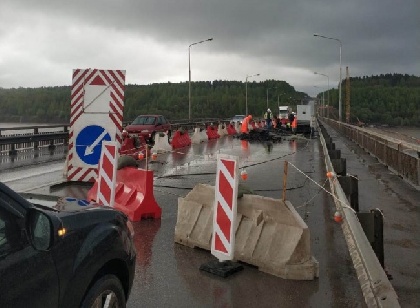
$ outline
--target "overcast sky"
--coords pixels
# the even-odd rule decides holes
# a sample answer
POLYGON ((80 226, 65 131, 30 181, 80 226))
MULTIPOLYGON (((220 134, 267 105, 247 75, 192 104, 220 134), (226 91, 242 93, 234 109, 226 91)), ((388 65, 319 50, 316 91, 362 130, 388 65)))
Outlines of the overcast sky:
POLYGON ((337 87, 339 79, 339 45, 337 41, 313 37, 314 33, 340 39, 342 43, 342 74, 345 78, 345 67, 349 66, 350 76, 374 75, 384 73, 403 73, 420 75, 420 0, 245 0, 74 0, 70 1, 52 0, 0 0, 0 88, 71 85, 72 69, 81 68, 120 69, 126 70, 126 84, 148 84, 158 82, 188 82, 188 45, 211 37, 215 40, 191 47, 191 61, 192 81, 234 80, 245 81, 247 75, 261 74, 248 80, 261 81, 272 79, 284 80, 300 91, 313 95, 327 88, 327 78, 321 75, 314 75, 314 71, 329 75, 330 87, 337 87))

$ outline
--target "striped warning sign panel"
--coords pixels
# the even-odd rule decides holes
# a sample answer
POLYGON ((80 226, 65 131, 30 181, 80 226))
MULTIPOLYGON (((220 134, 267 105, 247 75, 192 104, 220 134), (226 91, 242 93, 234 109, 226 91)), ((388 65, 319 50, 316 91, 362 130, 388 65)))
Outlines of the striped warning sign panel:
POLYGON ((97 202, 100 204, 113 207, 115 202, 116 180, 117 167, 118 153, 118 147, 117 142, 113 141, 103 141, 102 144, 102 149, 98 172, 98 181, 97 202))
POLYGON ((217 169, 215 191, 215 197, 213 221, 213 230, 211 250, 212 254, 221 261, 233 259, 235 240, 235 232, 234 228, 237 214, 237 197, 239 178, 238 158, 239 157, 219 154, 217 158, 217 169))
POLYGON ((73 80, 71 92, 71 107, 69 139, 69 150, 66 175, 69 181, 80 181, 87 182, 96 180, 98 165, 102 147, 101 145, 103 141, 116 141, 120 147, 122 139, 122 127, 124 100, 125 78, 125 71, 121 70, 77 69, 73 71, 73 80))

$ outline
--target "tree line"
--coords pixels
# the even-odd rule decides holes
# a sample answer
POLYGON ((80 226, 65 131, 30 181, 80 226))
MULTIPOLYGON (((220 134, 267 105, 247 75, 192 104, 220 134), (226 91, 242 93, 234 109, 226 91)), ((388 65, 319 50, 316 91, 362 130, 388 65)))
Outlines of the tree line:
MULTIPOLYGON (((406 74, 383 74, 375 76, 350 77, 350 100, 351 122, 356 122, 358 118, 361 122, 375 124, 385 124, 395 126, 416 126, 420 127, 420 77, 406 74)), ((329 90, 330 102, 325 103, 338 109, 338 89, 329 90)), ((342 118, 345 119, 346 97, 346 83, 344 79, 341 86, 342 90, 342 118)), ((328 90, 323 94, 327 102, 328 92, 328 90)), ((319 93, 317 98, 322 100, 322 93, 319 93)))
MULTIPOLYGON (((297 91, 288 82, 277 80, 269 80, 248 82, 247 86, 242 81, 228 81, 216 80, 191 82, 191 110, 192 118, 229 118, 236 114, 245 114, 246 88, 248 112, 256 116, 262 116, 267 108, 267 92, 268 94, 268 106, 277 115, 277 105, 288 105, 294 107, 309 98, 305 93, 297 91)), ((357 118, 366 123, 376 123, 392 125, 401 125, 420 126, 420 77, 410 75, 394 74, 384 74, 386 75, 355 77, 350 78, 351 118, 354 123, 357 118)), ((0 122, 68 123, 70 115, 71 86, 57 86, 55 87, 25 88, 0 88, 0 122)), ((129 84, 125 86, 125 92, 124 121, 133 120, 138 114, 162 114, 171 120, 187 119, 189 114, 189 82, 172 83, 168 82, 145 85, 129 84)), ((338 89, 331 89, 324 93, 325 104, 338 109, 338 89)), ((344 79, 342 85, 342 99, 343 119, 345 119, 346 84, 344 79)), ((322 92, 317 97, 322 100, 322 92)))

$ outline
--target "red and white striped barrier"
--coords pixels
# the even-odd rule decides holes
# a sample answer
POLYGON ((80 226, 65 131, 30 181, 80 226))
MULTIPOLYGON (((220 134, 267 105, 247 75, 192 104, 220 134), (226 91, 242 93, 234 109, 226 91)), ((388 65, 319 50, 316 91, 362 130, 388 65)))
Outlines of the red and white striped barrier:
POLYGON ((213 230, 211 248, 211 253, 221 261, 232 260, 234 255, 235 239, 235 224, 237 216, 237 199, 239 176, 238 157, 234 156, 219 154, 217 158, 217 169, 215 191, 215 197, 213 221, 213 230))
POLYGON ((101 205, 113 207, 115 201, 116 179, 117 169, 118 151, 118 147, 117 142, 109 141, 102 141, 102 149, 98 173, 98 185, 97 196, 96 201, 101 205))

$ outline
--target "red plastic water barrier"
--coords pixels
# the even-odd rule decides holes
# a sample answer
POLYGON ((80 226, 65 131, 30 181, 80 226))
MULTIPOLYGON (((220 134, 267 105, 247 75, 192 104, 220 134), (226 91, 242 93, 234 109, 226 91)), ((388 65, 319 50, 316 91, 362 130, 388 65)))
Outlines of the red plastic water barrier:
POLYGON ((188 133, 189 132, 183 132, 182 134, 180 130, 176 131, 173 137, 171 144, 173 149, 180 148, 182 148, 191 145, 191 139, 188 133))
POLYGON ((213 126, 211 125, 210 124, 207 128, 206 134, 207 132, 208 139, 216 139, 220 137, 219 133, 218 135, 217 129, 213 126))
POLYGON ((142 136, 135 142, 134 138, 128 137, 124 138, 120 149, 119 152, 120 155, 127 155, 132 157, 136 159, 137 160, 141 152, 145 158, 146 154, 146 150, 147 152, 147 156, 150 156, 150 149, 147 147, 143 137, 142 136), (138 143, 137 148, 135 143, 138 143))
POLYGON ((229 135, 233 135, 237 134, 237 132, 233 124, 229 124, 227 127, 228 136, 229 135))
MULTIPOLYGON (((114 208, 121 211, 127 215, 131 221, 139 221, 143 218, 152 218, 156 219, 161 218, 161 213, 162 211, 155 199, 153 191, 153 171, 151 170, 138 169, 133 167, 126 167, 117 171, 116 187, 114 208)), ((98 185, 96 181, 94 185, 88 192, 88 200, 96 201, 98 185)))

